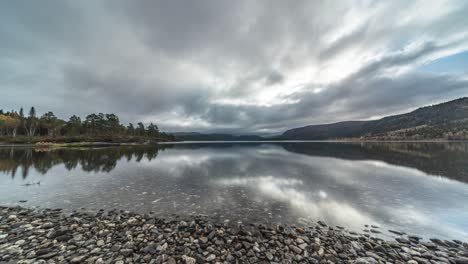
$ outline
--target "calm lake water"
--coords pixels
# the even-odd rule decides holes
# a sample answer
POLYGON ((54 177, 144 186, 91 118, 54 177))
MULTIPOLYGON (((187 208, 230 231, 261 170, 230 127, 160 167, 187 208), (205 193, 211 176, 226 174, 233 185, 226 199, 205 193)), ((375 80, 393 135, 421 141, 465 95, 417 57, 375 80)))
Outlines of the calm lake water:
POLYGON ((468 143, 320 143, 290 142, 281 143, 189 143, 155 146, 129 146, 86 149, 62 149, 52 150, 4 147, 0 148, 0 204, 77 209, 83 207, 91 209, 120 209, 142 212, 152 211, 162 216, 204 214, 221 221, 228 220, 232 223, 241 222, 271 222, 308 224, 320 220, 332 225, 343 226, 362 233, 365 224, 379 225, 382 231, 393 229, 428 238, 435 237, 468 240, 468 143))

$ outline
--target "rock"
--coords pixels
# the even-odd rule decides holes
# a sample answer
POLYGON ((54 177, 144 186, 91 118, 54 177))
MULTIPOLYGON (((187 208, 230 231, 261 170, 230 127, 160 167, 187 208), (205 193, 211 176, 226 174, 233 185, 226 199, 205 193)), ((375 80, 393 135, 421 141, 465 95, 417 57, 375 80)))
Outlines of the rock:
POLYGON ((70 263, 81 263, 85 258, 85 256, 77 256, 73 258, 70 260, 70 263))
POLYGON ((367 251, 365 252, 366 256, 367 256, 373 259, 377 260, 381 258, 381 257, 374 253, 369 251, 367 251))
POLYGON ((422 238, 415 236, 408 236, 408 239, 413 241, 420 242, 418 241, 422 238))
POLYGON ((54 257, 59 254, 56 252, 51 252, 49 253, 38 256, 40 257, 37 258, 42 259, 49 259, 54 257))
POLYGON ((120 252, 123 256, 128 257, 132 255, 133 255, 133 249, 123 248, 125 249, 121 249, 120 252))
POLYGON ((268 252, 265 254, 268 260, 271 261, 275 258, 274 257, 270 252, 268 252))
POLYGON ((23 240, 19 240, 15 242, 15 245, 19 245, 18 246, 22 245, 27 241, 23 240))
POLYGON ((142 252, 152 254, 156 254, 158 252, 157 247, 156 245, 152 244, 150 245, 149 245, 143 248, 142 251, 142 252))
POLYGON ((53 223, 47 222, 48 223, 44 223, 42 226, 43 229, 49 229, 53 227, 54 226, 53 223))
POLYGON ((250 249, 252 246, 252 244, 248 242, 244 241, 242 243, 244 248, 246 249, 250 249))
POLYGON ((226 259, 228 262, 232 262, 236 259, 230 254, 230 252, 226 258, 226 259))
POLYGON ((289 248, 297 254, 301 254, 302 252, 302 250, 298 247, 293 245, 289 245, 289 248))
POLYGON ((419 264, 431 264, 431 262, 425 259, 418 257, 413 257, 414 260, 419 264))
POLYGON ((321 226, 324 227, 328 226, 322 221, 318 221, 317 223, 321 226))
POLYGON ((121 246, 119 245, 114 245, 111 247, 111 251, 116 252, 120 250, 121 248, 121 246))
POLYGON ((88 264, 129 263, 171 264, 184 263, 188 264, 201 263, 354 263, 366 264, 389 263, 429 264, 436 263, 467 264, 468 251, 467 244, 457 240, 447 240, 433 239, 429 243, 416 236, 397 237, 394 242, 371 236, 373 232, 366 234, 344 231, 337 227, 327 226, 324 222, 305 228, 289 225, 234 224, 225 221, 215 222, 206 217, 198 216, 182 221, 177 218, 162 219, 150 214, 139 214, 121 211, 99 211, 91 214, 82 212, 65 213, 60 211, 0 207, 0 263, 48 264, 57 263, 84 263, 88 264))
POLYGON ((378 262, 374 259, 368 257, 366 258, 357 258, 354 262, 354 264, 377 264, 378 262))
POLYGON ((214 254, 210 254, 206 259, 207 262, 210 262, 216 259, 216 256, 214 254))
POLYGON ((47 254, 51 252, 51 249, 49 248, 43 248, 36 251, 36 256, 41 256, 47 254))
POLYGON ((394 239, 400 243, 407 244, 411 243, 410 242, 409 240, 404 238, 399 237, 394 239))
POLYGON ((17 220, 17 216, 15 215, 9 215, 8 218, 8 220, 12 221, 17 220))
POLYGON ((64 234, 64 235, 57 236, 55 239, 60 242, 65 242, 73 238, 74 237, 68 234, 64 234))
POLYGON ((468 264, 468 258, 462 257, 458 257, 460 258, 456 258, 455 261, 456 264, 468 264))
POLYGON ((392 230, 388 230, 389 232, 397 235, 401 235, 399 236, 406 234, 403 232, 392 230))
POLYGON ((303 228, 297 227, 296 228, 296 232, 298 232, 300 234, 305 234, 305 232, 303 228))
POLYGON ((318 256, 322 257, 324 255, 324 251, 323 247, 320 247, 318 251, 317 252, 318 256))
POLYGON ((181 258, 185 261, 186 264, 194 264, 196 263, 196 259, 191 257, 189 257, 185 255, 181 258))

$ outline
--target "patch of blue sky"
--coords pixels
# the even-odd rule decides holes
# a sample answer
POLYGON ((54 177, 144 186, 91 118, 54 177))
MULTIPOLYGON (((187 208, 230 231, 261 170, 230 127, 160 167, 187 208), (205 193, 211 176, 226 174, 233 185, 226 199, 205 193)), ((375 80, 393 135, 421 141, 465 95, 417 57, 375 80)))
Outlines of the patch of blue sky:
POLYGON ((423 65, 418 68, 419 70, 428 72, 447 73, 468 73, 468 49, 466 51, 432 61, 423 65))

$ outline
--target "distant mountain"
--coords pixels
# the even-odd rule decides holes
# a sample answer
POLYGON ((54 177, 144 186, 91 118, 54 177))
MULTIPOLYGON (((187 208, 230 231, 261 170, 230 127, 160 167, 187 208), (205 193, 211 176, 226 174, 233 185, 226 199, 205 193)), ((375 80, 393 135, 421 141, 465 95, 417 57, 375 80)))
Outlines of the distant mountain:
POLYGON ((409 113, 385 117, 379 120, 365 121, 351 121, 320 125, 312 125, 288 130, 276 139, 287 140, 314 140, 363 137, 373 139, 431 139, 437 138, 460 139, 468 139, 468 97, 458 99, 435 105, 423 107, 409 113))
POLYGON ((236 136, 238 135, 224 134, 206 134, 194 132, 177 132, 175 133, 171 133, 175 136, 176 140, 189 141, 252 141, 263 140, 264 138, 254 135, 242 135, 236 136))

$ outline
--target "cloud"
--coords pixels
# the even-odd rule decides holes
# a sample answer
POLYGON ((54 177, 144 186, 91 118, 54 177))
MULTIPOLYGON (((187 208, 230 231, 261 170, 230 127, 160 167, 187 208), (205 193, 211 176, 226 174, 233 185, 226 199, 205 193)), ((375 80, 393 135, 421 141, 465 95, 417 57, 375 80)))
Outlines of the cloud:
POLYGON ((0 4, 0 90, 5 96, 0 97, 0 108, 10 109, 34 105, 41 111, 51 110, 65 118, 74 113, 84 115, 90 112, 116 112, 125 122, 157 122, 162 129, 172 131, 210 131, 240 133, 264 133, 277 132, 291 127, 353 119, 366 119, 405 111, 424 105, 468 95, 467 73, 420 72, 417 67, 432 61, 468 50, 468 4, 464 1, 436 1, 429 5, 422 1, 415 1, 409 4, 405 1, 380 2, 372 1, 343 2, 301 1, 288 2, 276 1, 223 1, 205 0, 193 2, 175 1, 120 1, 82 2, 49 0, 33 3, 21 1, 0 4))

